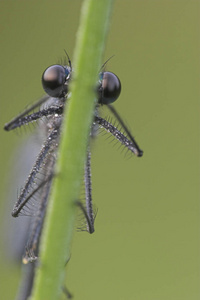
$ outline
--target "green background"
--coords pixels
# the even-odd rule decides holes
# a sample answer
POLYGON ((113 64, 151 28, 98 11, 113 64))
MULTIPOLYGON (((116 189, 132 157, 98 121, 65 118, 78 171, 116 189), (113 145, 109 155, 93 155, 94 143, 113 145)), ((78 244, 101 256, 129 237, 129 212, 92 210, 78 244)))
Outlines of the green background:
MULTIPOLYGON (((76 299, 163 300, 197 300, 200 296, 200 280, 199 179, 199 95, 200 40, 199 36, 200 14, 200 2, 192 0, 145 0, 129 1, 115 1, 112 18, 105 51, 104 60, 115 54, 107 66, 107 70, 113 71, 120 77, 122 85, 122 93, 115 106, 124 118, 144 153, 144 157, 127 159, 114 143, 109 144, 105 137, 99 136, 94 144, 92 151, 93 198, 98 211, 96 222, 96 232, 92 235, 75 232, 71 253, 71 259, 67 267, 67 286, 76 299)), ((72 58, 82 1, 12 1, 0 0, 0 83, 0 123, 1 127, 25 107, 39 98, 43 93, 41 85, 41 75, 44 69, 50 65, 59 62, 64 56, 64 48, 72 58)), ((0 181, 1 199, 0 295, 0 299, 14 299, 20 278, 20 265, 14 262, 7 248, 8 240, 13 239, 13 248, 20 232, 11 239, 9 221, 14 226, 8 207, 12 207, 17 198, 9 199, 8 195, 14 184, 13 180, 9 181, 12 164, 10 160, 17 146, 29 136, 29 129, 26 134, 22 129, 19 136, 13 132, 7 133, 1 129, 0 181)), ((24 158, 24 163, 10 176, 18 178, 25 162, 24 158)), ((18 161, 18 153, 14 159, 18 161)))

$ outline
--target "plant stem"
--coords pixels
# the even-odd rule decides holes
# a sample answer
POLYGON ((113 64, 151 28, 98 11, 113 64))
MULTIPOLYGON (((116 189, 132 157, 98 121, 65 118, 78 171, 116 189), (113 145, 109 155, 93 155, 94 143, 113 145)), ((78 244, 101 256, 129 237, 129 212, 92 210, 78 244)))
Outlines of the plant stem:
POLYGON ((73 80, 71 84, 71 96, 69 105, 63 123, 63 127, 58 160, 56 171, 56 175, 52 188, 51 199, 49 200, 45 224, 41 241, 40 254, 40 263, 36 275, 32 300, 53 300, 58 299, 61 293, 65 272, 65 263, 69 257, 74 225, 76 209, 75 202, 78 198, 84 166, 90 131, 95 105, 95 88, 98 77, 98 73, 102 62, 102 56, 112 3, 112 0, 85 0, 82 8, 82 12, 79 30, 78 32, 74 58, 74 67, 73 80))

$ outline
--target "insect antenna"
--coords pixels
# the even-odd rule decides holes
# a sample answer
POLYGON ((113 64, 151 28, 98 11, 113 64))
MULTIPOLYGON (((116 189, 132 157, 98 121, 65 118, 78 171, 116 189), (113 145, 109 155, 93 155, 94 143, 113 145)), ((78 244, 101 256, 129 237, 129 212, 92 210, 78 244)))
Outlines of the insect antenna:
POLYGON ((103 70, 104 66, 108 63, 108 61, 112 59, 115 55, 113 55, 107 59, 103 64, 100 69, 99 72, 102 70, 103 70))
POLYGON ((67 57, 70 69, 71 68, 72 70, 72 66, 71 61, 68 54, 66 50, 64 48, 64 51, 67 57))

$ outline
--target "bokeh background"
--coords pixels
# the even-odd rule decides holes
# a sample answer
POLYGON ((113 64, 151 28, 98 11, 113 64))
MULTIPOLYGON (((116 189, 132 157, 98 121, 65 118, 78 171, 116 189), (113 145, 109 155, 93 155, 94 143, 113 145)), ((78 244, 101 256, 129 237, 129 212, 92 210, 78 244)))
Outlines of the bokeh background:
MULTIPOLYGON (((92 151, 93 198, 98 211, 96 222, 96 231, 93 235, 75 232, 71 253, 71 259, 67 266, 67 286, 74 295, 74 299, 161 300, 197 300, 200 296, 200 235, 199 184, 200 180, 199 165, 199 118, 200 22, 200 2, 196 0, 142 0, 123 1, 117 0, 115 3, 103 61, 115 54, 114 58, 109 61, 107 69, 113 71, 120 77, 122 85, 122 93, 115 106, 126 121, 144 152, 144 157, 127 159, 118 148, 101 136, 98 137, 92 151)), ((3 125, 29 104, 40 98, 43 93, 41 85, 41 75, 44 69, 50 65, 59 62, 64 56, 64 48, 72 58, 82 1, 58 0, 13 1, 0 0, 0 83, 0 111, 1 139, 0 156, 0 211, 1 233, 0 243, 0 299, 14 299, 20 279, 20 263, 14 258, 15 246, 21 234, 18 230, 13 238, 12 232, 17 220, 11 220, 10 209, 16 200, 17 192, 15 178, 23 177, 22 168, 26 168, 27 155, 21 160, 18 147, 30 136, 29 130, 20 132, 19 136, 13 132, 8 133, 3 131, 3 125), (14 188, 14 196, 10 198, 10 192, 14 188)), ((34 156, 30 149, 29 156, 34 156)))

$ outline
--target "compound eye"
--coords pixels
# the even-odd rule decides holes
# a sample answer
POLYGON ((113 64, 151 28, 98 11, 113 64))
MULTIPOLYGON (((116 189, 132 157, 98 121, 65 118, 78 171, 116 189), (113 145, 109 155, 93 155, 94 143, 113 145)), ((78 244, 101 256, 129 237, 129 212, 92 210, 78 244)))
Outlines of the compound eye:
POLYGON ((54 97, 62 97, 66 95, 68 91, 67 80, 69 79, 70 73, 68 67, 66 67, 59 65, 52 65, 45 70, 42 76, 42 84, 45 91, 49 96, 54 97))
POLYGON ((100 80, 101 82, 99 90, 99 97, 98 102, 101 104, 109 104, 114 102, 115 101, 116 101, 120 94, 121 90, 121 84, 119 79, 114 73, 110 72, 104 72, 100 74, 100 80))

